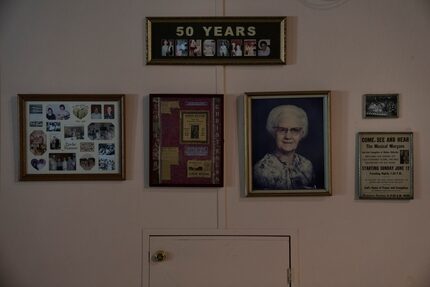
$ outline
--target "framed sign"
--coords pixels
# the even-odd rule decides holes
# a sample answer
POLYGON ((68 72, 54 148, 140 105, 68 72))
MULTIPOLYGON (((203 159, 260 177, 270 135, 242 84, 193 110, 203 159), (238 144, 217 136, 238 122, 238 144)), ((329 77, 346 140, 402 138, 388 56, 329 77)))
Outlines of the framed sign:
POLYGON ((189 94, 178 95, 168 94, 150 94, 150 132, 151 136, 150 143, 151 152, 150 167, 150 186, 172 186, 219 187, 223 185, 223 95, 189 94))
POLYGON ((331 176, 330 169, 330 91, 313 91, 309 92, 277 92, 245 93, 245 131, 246 191, 247 196, 330 195, 331 176))
POLYGON ((212 64, 217 65, 224 64, 286 64, 286 17, 148 17, 146 21, 147 35, 147 64, 212 64))
POLYGON ((358 188, 359 198, 364 199, 413 199, 413 133, 409 132, 362 132, 358 134, 358 188))
POLYGON ((398 118, 398 112, 399 94, 365 94, 363 97, 363 118, 398 118))
POLYGON ((125 180, 125 163, 124 108, 124 95, 48 95, 20 94, 19 98, 20 130, 20 180, 125 180))

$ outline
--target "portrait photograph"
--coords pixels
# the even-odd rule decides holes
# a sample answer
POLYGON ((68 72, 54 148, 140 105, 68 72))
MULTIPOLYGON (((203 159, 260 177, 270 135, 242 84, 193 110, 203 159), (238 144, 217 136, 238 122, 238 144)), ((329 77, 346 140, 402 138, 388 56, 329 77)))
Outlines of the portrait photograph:
POLYGON ((310 92, 269 92, 245 93, 245 130, 246 196, 330 195, 330 107, 330 91, 312 91, 310 92))

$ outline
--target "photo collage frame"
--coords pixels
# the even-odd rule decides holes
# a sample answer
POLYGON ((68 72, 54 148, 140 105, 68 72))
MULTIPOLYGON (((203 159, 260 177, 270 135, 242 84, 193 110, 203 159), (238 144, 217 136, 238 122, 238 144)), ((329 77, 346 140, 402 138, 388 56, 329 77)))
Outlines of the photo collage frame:
POLYGON ((21 165, 20 176, 21 180, 100 179, 124 179, 124 112, 124 95, 19 95, 21 137, 21 165))

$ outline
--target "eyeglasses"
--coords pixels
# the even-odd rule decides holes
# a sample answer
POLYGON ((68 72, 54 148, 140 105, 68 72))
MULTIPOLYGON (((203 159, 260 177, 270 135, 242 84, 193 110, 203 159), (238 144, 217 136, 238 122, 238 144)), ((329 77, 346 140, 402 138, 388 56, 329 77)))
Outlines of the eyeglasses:
POLYGON ((299 127, 286 128, 284 127, 275 127, 273 128, 277 131, 276 132, 282 135, 287 135, 289 131, 293 136, 299 135, 303 128, 299 127))

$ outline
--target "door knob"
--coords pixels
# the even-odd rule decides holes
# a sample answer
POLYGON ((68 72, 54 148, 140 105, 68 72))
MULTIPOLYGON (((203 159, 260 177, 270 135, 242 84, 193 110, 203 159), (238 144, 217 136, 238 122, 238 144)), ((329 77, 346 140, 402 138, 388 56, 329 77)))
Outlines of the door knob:
POLYGON ((166 252, 162 250, 159 250, 157 251, 153 254, 152 259, 155 262, 160 262, 164 261, 167 257, 167 256, 166 252))

